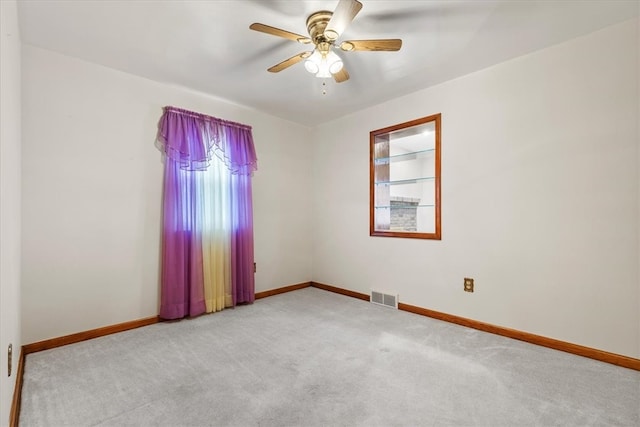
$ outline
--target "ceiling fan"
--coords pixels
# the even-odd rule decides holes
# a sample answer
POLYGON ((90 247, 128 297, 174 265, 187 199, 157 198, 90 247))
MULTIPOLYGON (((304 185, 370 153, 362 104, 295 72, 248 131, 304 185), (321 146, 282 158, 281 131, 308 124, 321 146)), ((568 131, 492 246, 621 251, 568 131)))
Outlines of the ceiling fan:
POLYGON ((362 8, 362 3, 356 0, 340 0, 334 12, 322 10, 311 14, 306 21, 309 37, 305 36, 263 24, 259 23, 250 24, 250 29, 295 41, 304 44, 313 44, 316 48, 293 56, 269 68, 269 72, 277 73, 305 59, 305 68, 310 72, 321 78, 332 78, 339 83, 349 79, 349 75, 344 67, 341 59, 333 50, 338 48, 344 51, 399 51, 402 45, 402 39, 348 40, 337 44, 337 40, 362 8))

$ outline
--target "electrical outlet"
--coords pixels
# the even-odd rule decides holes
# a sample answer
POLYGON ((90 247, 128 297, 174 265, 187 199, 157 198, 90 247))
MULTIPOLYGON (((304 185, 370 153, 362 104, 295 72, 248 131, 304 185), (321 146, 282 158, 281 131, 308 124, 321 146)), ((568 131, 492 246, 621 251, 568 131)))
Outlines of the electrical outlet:
POLYGON ((474 279, 472 278, 464 278, 464 291, 467 292, 474 292, 474 279))
POLYGON ((12 371, 12 344, 9 344, 8 349, 8 375, 10 378, 12 371))

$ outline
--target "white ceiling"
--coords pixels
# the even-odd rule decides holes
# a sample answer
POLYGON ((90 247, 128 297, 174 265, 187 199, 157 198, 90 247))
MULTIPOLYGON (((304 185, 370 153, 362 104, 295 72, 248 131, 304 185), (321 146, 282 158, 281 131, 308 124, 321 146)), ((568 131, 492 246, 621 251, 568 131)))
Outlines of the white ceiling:
POLYGON ((319 79, 306 72, 301 62, 277 74, 266 72, 267 68, 309 48, 295 42, 249 30, 250 23, 258 22, 306 35, 306 17, 317 10, 334 10, 338 0, 314 1, 275 0, 191 1, 150 0, 136 1, 100 0, 44 1, 20 0, 18 6, 22 42, 31 44, 154 80, 193 89, 305 125, 313 126, 379 103, 605 27, 638 16, 640 7, 638 0, 476 1, 405 1, 361 0, 364 6, 340 39, 402 38, 404 43, 400 52, 339 52, 352 79, 339 84, 330 79, 319 79), (327 83, 327 95, 322 95, 322 81, 327 83))

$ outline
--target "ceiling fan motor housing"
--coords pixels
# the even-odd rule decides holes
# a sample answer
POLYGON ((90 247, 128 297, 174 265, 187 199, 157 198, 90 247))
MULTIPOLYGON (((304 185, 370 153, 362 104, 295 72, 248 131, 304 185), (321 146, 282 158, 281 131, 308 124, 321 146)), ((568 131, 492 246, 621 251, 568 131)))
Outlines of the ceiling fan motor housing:
POLYGON ((327 43, 331 44, 331 41, 326 38, 324 34, 326 28, 333 14, 332 12, 328 11, 319 11, 310 15, 307 19, 307 29, 310 36, 316 46, 321 43, 327 43))

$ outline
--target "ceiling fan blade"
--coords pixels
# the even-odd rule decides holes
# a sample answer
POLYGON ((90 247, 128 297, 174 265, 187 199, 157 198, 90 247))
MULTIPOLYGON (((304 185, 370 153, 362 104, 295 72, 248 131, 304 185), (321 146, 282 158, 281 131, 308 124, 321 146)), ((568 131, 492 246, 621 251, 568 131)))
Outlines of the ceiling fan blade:
POLYGON ((300 43, 305 44, 311 43, 311 38, 304 36, 284 30, 274 27, 259 23, 252 23, 249 28, 253 30, 276 36, 296 41, 300 43))
POLYGON ((377 40, 351 40, 345 41, 340 44, 340 48, 344 51, 350 51, 354 50, 359 51, 399 51, 403 43, 401 39, 379 39, 377 40))
POLYGON ((269 72, 276 73, 281 71, 301 61, 311 55, 312 52, 304 52, 289 58, 273 66, 268 69, 269 72))
POLYGON ((350 76, 349 75, 344 66, 341 70, 334 74, 333 75, 334 80, 338 83, 344 82, 344 81, 348 80, 350 76))
POLYGON ((356 0, 340 0, 330 20, 325 29, 324 34, 325 37, 330 40, 336 40, 343 32, 359 12, 363 4, 356 0))

